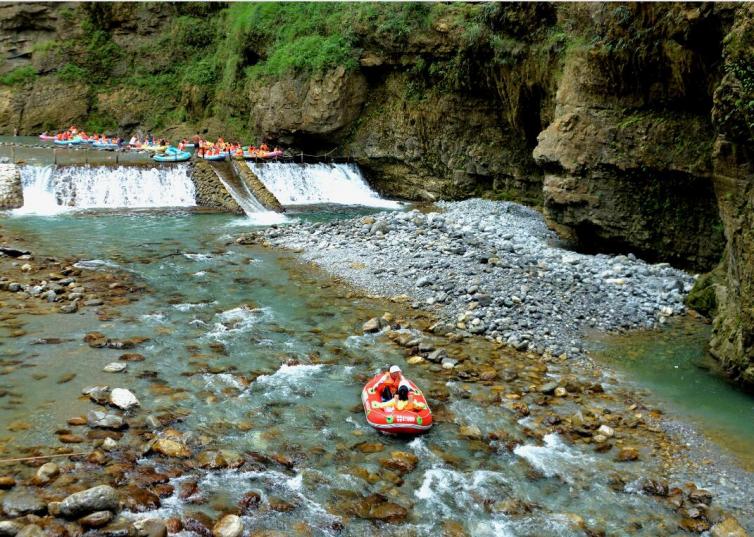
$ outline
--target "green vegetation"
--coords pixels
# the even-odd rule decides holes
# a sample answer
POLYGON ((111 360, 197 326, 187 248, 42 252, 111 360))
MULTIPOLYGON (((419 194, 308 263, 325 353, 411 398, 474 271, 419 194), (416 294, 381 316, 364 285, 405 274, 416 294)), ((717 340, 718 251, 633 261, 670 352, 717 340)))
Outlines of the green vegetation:
POLYGON ((16 68, 4 75, 0 76, 0 85, 10 86, 26 84, 33 81, 37 76, 36 70, 30 66, 16 68))

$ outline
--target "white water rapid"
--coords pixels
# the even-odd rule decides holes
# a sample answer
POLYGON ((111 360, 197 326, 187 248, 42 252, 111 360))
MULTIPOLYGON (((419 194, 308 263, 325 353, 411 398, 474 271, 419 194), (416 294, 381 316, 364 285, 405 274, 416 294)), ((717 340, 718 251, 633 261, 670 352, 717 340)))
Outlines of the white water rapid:
POLYGON ((275 195, 282 205, 333 204, 390 208, 398 208, 401 204, 380 198, 378 194, 369 187, 357 166, 352 164, 297 164, 272 162, 258 164, 250 163, 250 167, 269 190, 275 195))
POLYGON ((94 167, 85 166, 55 167, 24 166, 21 170, 24 201, 24 206, 15 212, 22 214, 52 214, 71 209, 187 207, 195 205, 195 189, 190 177, 190 171, 187 165, 148 167, 130 166, 108 167, 104 166, 94 167))

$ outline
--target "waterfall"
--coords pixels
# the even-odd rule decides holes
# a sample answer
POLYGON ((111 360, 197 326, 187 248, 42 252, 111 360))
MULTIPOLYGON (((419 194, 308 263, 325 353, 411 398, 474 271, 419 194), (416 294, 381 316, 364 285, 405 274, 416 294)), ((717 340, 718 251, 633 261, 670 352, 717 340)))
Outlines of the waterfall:
POLYGON ((24 202, 23 207, 15 210, 13 214, 29 214, 52 215, 66 210, 66 208, 59 205, 57 201, 53 180, 53 174, 56 167, 51 166, 25 166, 20 168, 24 202))
POLYGON ((257 199, 244 181, 237 177, 228 163, 224 162, 211 163, 211 165, 221 183, 222 183, 226 190, 241 208, 249 219, 253 220, 253 223, 267 225, 281 223, 288 220, 284 215, 267 210, 257 199))
POLYGON ((397 208, 401 205, 396 202, 383 199, 369 187, 357 166, 352 164, 296 164, 271 162, 258 164, 250 163, 250 167, 265 185, 278 199, 284 205, 332 204, 368 206, 372 207, 397 208))
POLYGON ((26 166, 21 170, 24 199, 24 206, 16 212, 24 214, 53 214, 69 208, 79 209, 98 208, 137 208, 182 207, 195 206, 194 187, 187 164, 161 167, 121 166, 117 167, 97 166, 46 167, 26 166))

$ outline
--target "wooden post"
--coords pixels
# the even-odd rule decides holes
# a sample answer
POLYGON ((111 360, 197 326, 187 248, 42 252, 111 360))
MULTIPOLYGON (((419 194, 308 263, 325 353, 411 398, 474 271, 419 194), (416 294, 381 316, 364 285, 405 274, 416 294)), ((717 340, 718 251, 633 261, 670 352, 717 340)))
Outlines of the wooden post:
POLYGON ((53 147, 53 164, 56 165, 57 165, 57 153, 56 148, 53 147))

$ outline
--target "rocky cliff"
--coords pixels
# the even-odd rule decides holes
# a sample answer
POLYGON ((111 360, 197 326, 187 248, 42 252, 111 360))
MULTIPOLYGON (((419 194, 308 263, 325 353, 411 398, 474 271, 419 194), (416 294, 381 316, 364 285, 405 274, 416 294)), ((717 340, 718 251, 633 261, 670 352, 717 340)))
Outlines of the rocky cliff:
POLYGON ((725 38, 724 63, 724 77, 714 93, 713 118, 718 135, 713 152, 714 182, 716 197, 724 227, 727 244, 724 258, 721 264, 722 282, 716 286, 717 314, 714 320, 711 350, 731 376, 749 387, 754 389, 754 138, 754 72, 751 67, 754 63, 754 9, 750 3, 737 8, 733 29, 725 38))
POLYGON ((515 200, 541 207, 550 226, 585 251, 634 252, 649 260, 666 261, 696 271, 710 271, 725 253, 720 282, 714 285, 718 305, 712 349, 735 378, 750 382, 754 325, 751 300, 752 131, 754 124, 751 7, 729 3, 621 4, 279 4, 1 4, 0 13, 0 132, 35 133, 74 122, 127 134, 138 128, 182 136, 196 132, 283 143, 305 153, 349 156, 359 163, 369 181, 384 195, 416 200, 478 196, 515 200))

